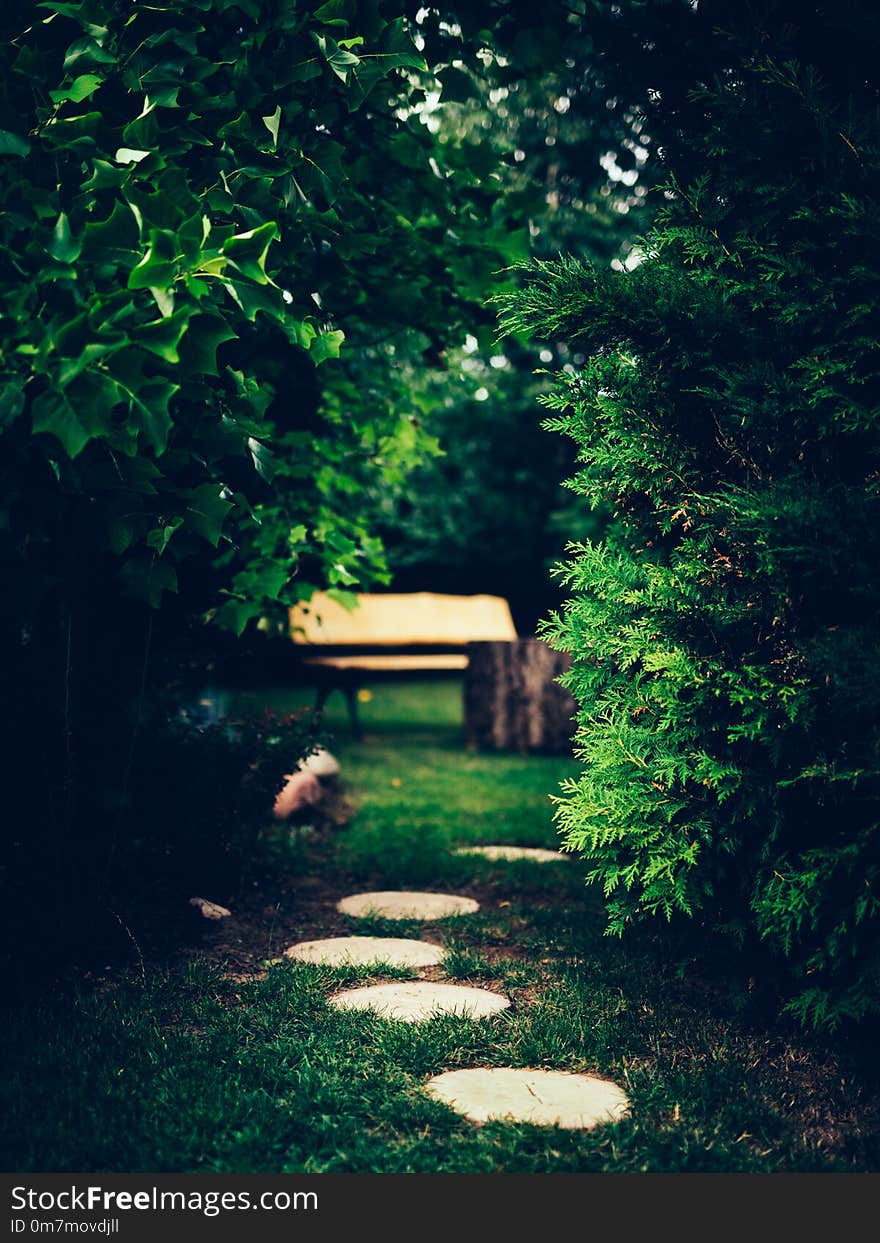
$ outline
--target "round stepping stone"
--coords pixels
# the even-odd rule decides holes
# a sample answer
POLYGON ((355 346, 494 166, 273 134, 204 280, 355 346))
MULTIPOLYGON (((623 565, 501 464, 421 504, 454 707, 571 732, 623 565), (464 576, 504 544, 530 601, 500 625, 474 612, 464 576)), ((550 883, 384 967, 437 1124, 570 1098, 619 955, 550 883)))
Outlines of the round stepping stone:
POLYGON ((620 1119, 629 1111, 628 1098, 616 1084, 588 1075, 553 1071, 506 1068, 457 1069, 435 1076, 425 1084, 428 1093, 475 1123, 497 1120, 550 1126, 555 1125, 565 1129, 588 1129, 620 1119))
POLYGON ((303 942, 293 945, 285 951, 285 956, 302 962, 322 964, 333 966, 383 963, 398 967, 418 967, 436 965, 442 962, 444 951, 442 947, 411 939, 358 936, 349 936, 303 942))
POLYGON ((471 898, 448 894, 401 891, 380 891, 354 895, 344 898, 336 905, 341 913, 356 917, 378 916, 390 919, 413 919, 429 921, 477 912, 479 904, 471 898))
POLYGON ((355 989, 333 995, 329 1000, 331 1005, 340 1009, 373 1009, 379 1016, 414 1023, 424 1022, 438 1015, 456 1014, 473 1019, 485 1017, 507 1008, 510 1004, 507 998, 486 990, 455 985, 426 982, 401 982, 355 989))
POLYGON ((546 849, 506 845, 479 845, 458 847, 454 852, 458 855, 478 855, 493 861, 501 860, 505 861, 522 859, 540 863, 567 861, 572 857, 560 852, 546 849))

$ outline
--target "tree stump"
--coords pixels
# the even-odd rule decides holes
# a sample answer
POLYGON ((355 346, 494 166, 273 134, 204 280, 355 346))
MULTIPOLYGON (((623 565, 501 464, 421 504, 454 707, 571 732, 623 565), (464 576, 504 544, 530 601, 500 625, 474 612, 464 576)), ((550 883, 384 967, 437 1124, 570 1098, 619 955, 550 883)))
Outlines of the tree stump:
POLYGON ((530 638, 512 641, 473 642, 468 647, 469 662, 464 687, 465 736, 468 743, 486 751, 539 752, 561 754, 569 752, 574 729, 575 703, 570 693, 557 684, 556 679, 570 667, 571 659, 567 653, 556 652, 541 640, 530 638))

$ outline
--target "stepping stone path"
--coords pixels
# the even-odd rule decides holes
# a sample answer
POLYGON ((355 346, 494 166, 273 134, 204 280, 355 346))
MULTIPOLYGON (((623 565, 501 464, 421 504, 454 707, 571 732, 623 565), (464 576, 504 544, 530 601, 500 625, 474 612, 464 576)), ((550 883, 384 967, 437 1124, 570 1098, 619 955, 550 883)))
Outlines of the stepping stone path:
POLYGON ((600 1124, 617 1121, 628 1112, 629 1100, 617 1084, 588 1075, 552 1071, 505 1068, 455 1070, 435 1076, 426 1083, 426 1091, 474 1123, 496 1120, 558 1126, 567 1129, 591 1129, 600 1124))
POLYGON ((507 998, 487 990, 448 984, 440 984, 422 981, 384 984, 356 989, 336 994, 329 999, 330 1004, 339 1009, 373 1009, 379 1016, 414 1023, 421 1023, 439 1015, 457 1014, 472 1019, 489 1016, 507 1008, 510 1003, 507 998))
MULTIPOLYGON (((492 1120, 586 1130, 619 1120, 629 1112, 628 1097, 616 1084, 590 1075, 544 1070, 495 1067, 455 1070, 434 1076, 425 1085, 426 1092, 475 1124, 492 1120)), ((424 981, 404 981, 351 989, 330 996, 329 1004, 339 1010, 370 1010, 380 1017, 420 1024, 440 1015, 457 1014, 472 1020, 493 1015, 509 1007, 509 998, 484 989, 424 981)), ((442 948, 424 942, 402 938, 378 938, 354 936, 299 943, 286 951, 287 958, 335 965, 383 962, 397 966, 435 965, 443 959, 442 948)), ((476 900, 458 895, 404 891, 380 891, 351 895, 340 900, 336 908, 346 916, 430 920, 470 914, 480 909, 476 900)), ((565 860, 567 856, 555 851, 505 845, 459 847, 456 854, 477 854, 495 860, 525 859, 541 864, 565 860)))
POLYGON ((355 917, 379 916, 390 919, 412 919, 430 921, 473 913, 479 910, 479 904, 471 898, 448 894, 401 891, 381 891, 354 895, 342 899, 337 905, 338 912, 355 917))
POLYGON ((573 857, 560 852, 546 849, 508 845, 479 845, 458 847, 455 851, 455 855, 477 855, 493 861, 529 860, 536 863, 567 862, 573 857))
POLYGON ((402 938, 386 938, 362 936, 349 936, 303 942, 293 945, 285 951, 285 956, 303 962, 336 966, 380 963, 398 967, 420 967, 436 965, 442 962, 444 954, 443 948, 426 942, 402 938))

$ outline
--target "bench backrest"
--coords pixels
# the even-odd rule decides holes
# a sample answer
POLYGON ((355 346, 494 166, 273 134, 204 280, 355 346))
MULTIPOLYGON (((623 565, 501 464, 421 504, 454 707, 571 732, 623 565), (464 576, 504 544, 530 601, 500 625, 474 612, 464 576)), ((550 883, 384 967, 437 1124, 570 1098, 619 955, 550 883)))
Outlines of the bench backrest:
POLYGON ((487 595, 460 596, 421 592, 401 594, 358 594, 358 608, 349 610, 323 593, 316 593, 307 604, 292 608, 289 615, 292 640, 298 644, 357 647, 414 646, 464 646, 473 641, 490 640, 514 640, 517 636, 509 606, 504 598, 487 595))

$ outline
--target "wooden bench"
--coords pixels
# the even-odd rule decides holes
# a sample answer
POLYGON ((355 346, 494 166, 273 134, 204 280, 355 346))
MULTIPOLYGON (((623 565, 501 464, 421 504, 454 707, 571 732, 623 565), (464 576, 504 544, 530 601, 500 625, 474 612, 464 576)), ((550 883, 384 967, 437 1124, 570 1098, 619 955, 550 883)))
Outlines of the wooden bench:
POLYGON ((291 640, 303 648, 302 662, 319 688, 315 711, 320 713, 334 688, 346 694, 353 735, 361 737, 356 694, 366 674, 466 669, 468 661, 465 649, 471 641, 514 640, 517 636, 507 600, 489 595, 460 596, 421 592, 402 594, 358 594, 356 608, 350 610, 323 593, 316 593, 308 602, 289 610, 291 640))

